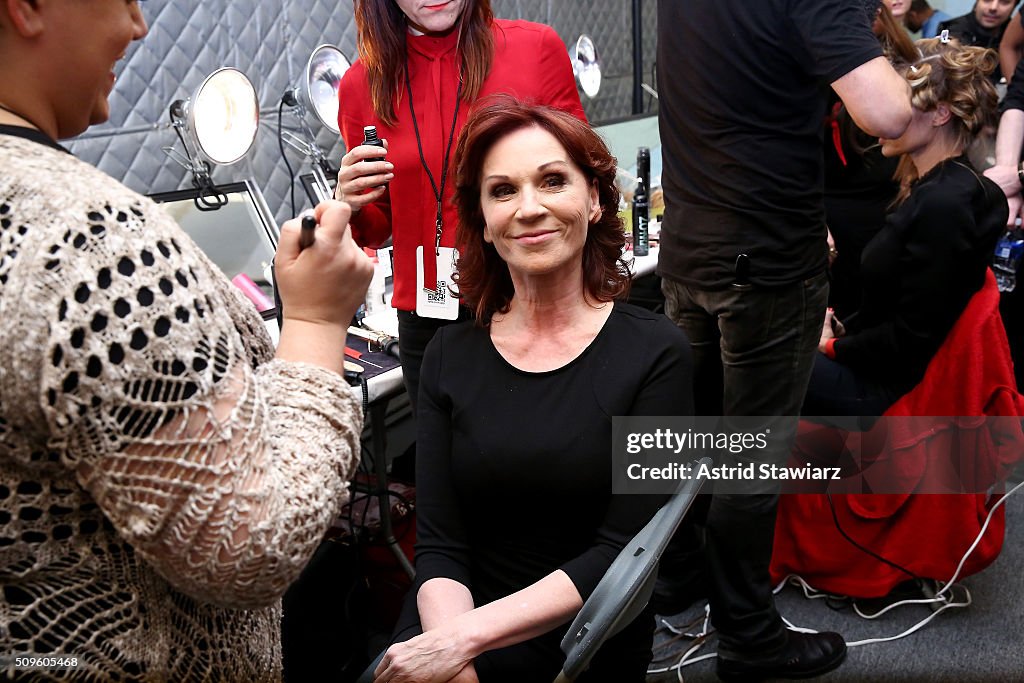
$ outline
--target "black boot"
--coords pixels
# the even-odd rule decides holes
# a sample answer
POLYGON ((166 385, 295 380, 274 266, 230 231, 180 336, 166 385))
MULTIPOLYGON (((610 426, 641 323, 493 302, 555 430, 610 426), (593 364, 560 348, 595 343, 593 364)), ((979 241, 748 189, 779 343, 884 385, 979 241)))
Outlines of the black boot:
POLYGON ((802 679, 816 677, 837 668, 845 659, 847 648, 841 634, 830 632, 808 634, 787 630, 787 641, 783 646, 767 653, 759 654, 718 653, 716 673, 721 680, 730 683, 745 683, 775 678, 790 679, 802 679))

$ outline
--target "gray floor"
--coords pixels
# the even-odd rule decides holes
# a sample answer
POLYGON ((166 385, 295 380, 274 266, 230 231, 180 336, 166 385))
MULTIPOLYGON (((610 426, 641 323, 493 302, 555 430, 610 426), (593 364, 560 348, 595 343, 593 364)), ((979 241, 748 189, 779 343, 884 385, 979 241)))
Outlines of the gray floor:
MULTIPOLYGON (((963 609, 950 609, 940 614, 920 630, 900 640, 852 648, 844 666, 819 680, 836 682, 894 682, 965 683, 1024 681, 1024 506, 1024 492, 1022 488, 1004 504, 1007 510, 1007 534, 1001 555, 988 569, 961 582, 971 593, 973 604, 963 609)), ((807 600, 799 589, 788 587, 778 595, 779 612, 796 625, 817 630, 837 630, 849 641, 896 635, 932 613, 927 606, 918 605, 902 606, 873 621, 864 620, 847 607, 837 611, 821 600, 807 600)), ((661 629, 656 638, 655 656, 664 658, 652 664, 652 668, 665 668, 675 663, 690 644, 686 640, 659 645, 672 635, 661 629)), ((682 679, 689 683, 716 681, 713 658, 682 668, 682 679)), ((687 624, 704 611, 702 606, 669 618, 671 624, 687 624)), ((648 683, 666 683, 680 680, 675 672, 648 676, 648 683)), ((697 655, 713 652, 714 636, 697 655)))

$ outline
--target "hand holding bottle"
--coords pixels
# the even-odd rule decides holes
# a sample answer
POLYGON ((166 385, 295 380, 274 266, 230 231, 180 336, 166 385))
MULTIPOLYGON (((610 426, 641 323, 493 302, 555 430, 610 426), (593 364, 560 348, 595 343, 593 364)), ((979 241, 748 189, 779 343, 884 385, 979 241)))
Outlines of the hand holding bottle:
POLYGON ((362 144, 351 149, 342 158, 334 197, 349 204, 354 215, 364 206, 377 200, 383 195, 388 183, 393 177, 394 166, 384 158, 387 153, 387 140, 377 139, 375 127, 367 126, 367 135, 362 144), (372 140, 368 133, 373 128, 372 140))

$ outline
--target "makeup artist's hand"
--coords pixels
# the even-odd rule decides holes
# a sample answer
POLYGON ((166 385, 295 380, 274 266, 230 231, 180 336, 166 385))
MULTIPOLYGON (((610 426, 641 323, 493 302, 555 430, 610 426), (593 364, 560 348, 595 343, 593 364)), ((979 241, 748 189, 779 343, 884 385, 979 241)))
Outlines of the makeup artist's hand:
POLYGON ((351 213, 346 203, 332 200, 320 204, 313 211, 318 224, 313 244, 304 250, 299 249, 300 219, 288 220, 281 228, 281 237, 275 261, 278 288, 282 302, 284 319, 339 325, 346 328, 363 300, 373 272, 373 263, 353 241, 348 224, 351 213))
POLYGON ((386 156, 388 145, 387 140, 382 140, 384 148, 368 145, 360 145, 351 149, 342 157, 335 194, 336 199, 347 202, 351 207, 353 214, 359 212, 363 206, 375 201, 383 195, 388 183, 393 177, 394 165, 386 161, 368 161, 366 160, 386 156))
POLYGON ((371 261, 352 239, 348 223, 352 211, 345 203, 332 200, 322 203, 313 210, 318 223, 313 244, 300 250, 300 219, 289 220, 282 227, 275 263, 278 290, 283 306, 282 324, 276 357, 282 360, 314 364, 341 374, 343 370, 344 347, 348 326, 356 310, 364 299, 374 268, 371 261))

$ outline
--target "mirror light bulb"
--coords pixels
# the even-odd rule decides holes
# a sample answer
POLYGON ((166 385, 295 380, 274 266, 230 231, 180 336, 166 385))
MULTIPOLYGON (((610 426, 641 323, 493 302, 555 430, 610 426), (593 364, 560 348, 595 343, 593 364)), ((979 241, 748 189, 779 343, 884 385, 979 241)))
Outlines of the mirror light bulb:
POLYGON ((196 138, 203 152, 216 164, 232 164, 242 158, 252 145, 258 129, 259 111, 257 96, 251 83, 240 71, 225 67, 211 74, 199 89, 192 110, 193 125, 196 138))

